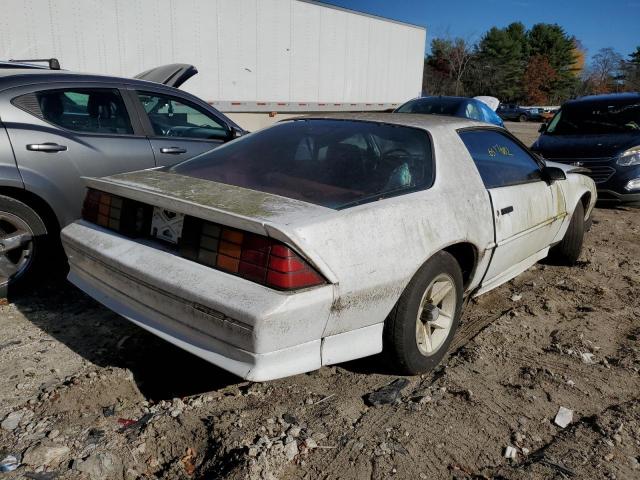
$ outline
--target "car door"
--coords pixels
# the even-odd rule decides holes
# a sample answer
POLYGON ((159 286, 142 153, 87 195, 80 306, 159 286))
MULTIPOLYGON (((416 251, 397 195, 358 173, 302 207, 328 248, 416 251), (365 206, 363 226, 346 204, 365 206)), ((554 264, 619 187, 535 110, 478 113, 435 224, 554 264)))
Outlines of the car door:
POLYGON ((99 177, 124 172, 155 167, 155 161, 151 146, 135 116, 131 115, 131 106, 126 104, 122 91, 117 84, 76 84, 60 83, 17 88, 3 93, 10 102, 0 102, 0 114, 5 124, 25 186, 48 201, 58 216, 61 227, 80 217, 85 188, 81 177, 99 177))
POLYGON ((146 130, 158 165, 166 166, 174 164, 215 148, 232 139, 237 131, 219 115, 199 104, 176 93, 172 94, 157 90, 131 90, 132 95, 138 103, 139 113, 142 123, 146 130))
POLYGON ((508 280, 532 265, 547 254, 549 246, 560 229, 562 220, 566 214, 565 201, 559 184, 545 181, 541 165, 519 142, 506 132, 493 129, 468 129, 459 133, 472 157, 491 198, 495 228, 495 244, 492 258, 482 286, 488 289, 508 280))

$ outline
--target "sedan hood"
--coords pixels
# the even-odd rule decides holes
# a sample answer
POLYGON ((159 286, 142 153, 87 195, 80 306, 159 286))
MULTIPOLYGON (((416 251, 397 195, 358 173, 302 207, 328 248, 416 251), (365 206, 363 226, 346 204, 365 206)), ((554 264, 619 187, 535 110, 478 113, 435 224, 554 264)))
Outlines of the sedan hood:
POLYGON ((605 158, 612 157, 631 147, 640 144, 640 132, 638 133, 628 133, 597 135, 562 135, 544 134, 540 136, 532 146, 532 149, 548 159, 569 159, 592 158, 605 158))
POLYGON ((190 78, 198 73, 198 71, 194 65, 177 63, 175 64, 169 64, 150 69, 139 74, 133 78, 150 81, 166 85, 171 87, 178 88, 190 78))

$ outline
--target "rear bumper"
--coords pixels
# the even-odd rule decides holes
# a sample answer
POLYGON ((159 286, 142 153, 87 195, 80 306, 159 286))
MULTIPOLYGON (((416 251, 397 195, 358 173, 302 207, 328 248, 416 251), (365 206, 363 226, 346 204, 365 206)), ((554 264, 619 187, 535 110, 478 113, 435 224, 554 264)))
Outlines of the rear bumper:
POLYGON ((62 239, 70 264, 69 280, 89 295, 125 318, 160 337, 220 367, 248 380, 263 381, 313 370, 321 366, 322 335, 333 299, 333 287, 328 285, 295 293, 279 292, 228 274, 208 268, 159 249, 123 237, 81 221, 72 224, 63 230, 62 239))

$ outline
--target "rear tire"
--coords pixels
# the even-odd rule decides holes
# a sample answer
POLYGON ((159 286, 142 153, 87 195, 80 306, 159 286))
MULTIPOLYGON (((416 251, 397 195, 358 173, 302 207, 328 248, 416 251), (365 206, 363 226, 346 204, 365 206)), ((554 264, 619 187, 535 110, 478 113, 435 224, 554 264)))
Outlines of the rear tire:
POLYGON ((439 252, 420 268, 403 293, 385 323, 384 334, 384 349, 402 373, 410 375, 425 373, 438 365, 446 354, 458 325, 462 307, 463 287, 462 273, 459 265, 453 256, 446 252, 439 252))
POLYGON ((583 244, 585 227, 584 214, 584 208, 580 200, 575 208, 567 231, 562 241, 553 247, 551 251, 552 257, 567 265, 575 265, 581 253, 583 244))
POLYGON ((519 122, 526 122, 527 120, 527 116, 525 114, 521 114, 519 117, 519 122))
POLYGON ((36 274, 41 265, 48 258, 49 241, 45 224, 42 218, 28 205, 11 197, 0 195, 0 297, 7 297, 34 282, 36 274))

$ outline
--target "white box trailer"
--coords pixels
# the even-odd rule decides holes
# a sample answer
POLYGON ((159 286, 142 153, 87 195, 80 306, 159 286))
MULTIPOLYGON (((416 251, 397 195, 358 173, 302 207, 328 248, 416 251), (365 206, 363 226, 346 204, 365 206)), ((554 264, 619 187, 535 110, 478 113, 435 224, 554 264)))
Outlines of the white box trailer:
POLYGON ((179 62, 194 64, 200 72, 182 87, 227 112, 287 112, 337 110, 385 110, 420 94, 426 33, 425 28, 306 0, 0 0, 0 59, 57 57, 65 69, 123 76, 130 76, 159 65, 179 62))

